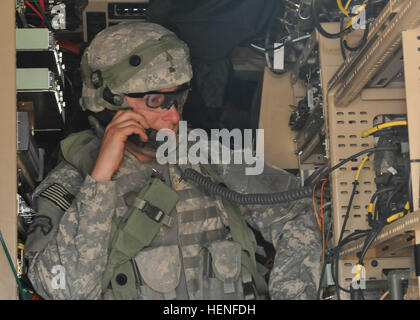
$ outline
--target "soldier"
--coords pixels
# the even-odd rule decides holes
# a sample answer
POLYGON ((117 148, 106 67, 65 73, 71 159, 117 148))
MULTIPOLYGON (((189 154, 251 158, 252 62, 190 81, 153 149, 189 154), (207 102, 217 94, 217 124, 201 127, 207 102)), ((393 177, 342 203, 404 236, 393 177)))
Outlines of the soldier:
MULTIPOLYGON (((25 246, 27 257, 30 262, 28 275, 37 293, 47 299, 315 299, 320 271, 321 242, 310 201, 301 200, 283 204, 235 206, 207 193, 199 186, 180 177, 183 169, 192 167, 204 174, 211 174, 207 167, 196 165, 160 165, 153 157, 153 148, 143 144, 151 139, 150 130, 170 129, 176 132, 192 75, 187 46, 170 31, 156 24, 140 22, 132 22, 109 27, 98 34, 84 53, 82 60, 83 91, 81 101, 82 107, 93 112, 95 116, 89 117, 94 129, 71 135, 61 142, 61 150, 64 158, 36 189, 33 196, 37 217, 31 227, 25 246), (261 275, 255 259, 256 241, 246 223, 261 232, 265 240, 273 243, 276 253, 268 285, 261 275)), ((245 176, 245 165, 214 165, 213 178, 219 179, 230 188, 243 193, 265 193, 298 187, 298 180, 292 174, 265 164, 263 175, 245 176)))

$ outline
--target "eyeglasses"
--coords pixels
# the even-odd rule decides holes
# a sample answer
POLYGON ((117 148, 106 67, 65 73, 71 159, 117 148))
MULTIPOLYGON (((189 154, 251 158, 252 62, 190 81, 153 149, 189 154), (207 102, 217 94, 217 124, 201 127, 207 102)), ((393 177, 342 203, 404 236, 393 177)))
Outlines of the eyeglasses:
POLYGON ((152 91, 144 93, 128 93, 124 95, 133 98, 146 98, 146 105, 150 108, 157 109, 155 108, 170 109, 174 104, 178 110, 178 106, 183 104, 185 101, 187 92, 191 89, 188 83, 182 85, 175 91, 168 92, 152 91))

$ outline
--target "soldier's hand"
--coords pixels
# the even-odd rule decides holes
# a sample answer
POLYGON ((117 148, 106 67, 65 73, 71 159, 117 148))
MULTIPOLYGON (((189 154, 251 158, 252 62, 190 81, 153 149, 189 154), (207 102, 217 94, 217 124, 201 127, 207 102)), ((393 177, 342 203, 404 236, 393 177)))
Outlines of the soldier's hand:
POLYGON ((105 130, 97 160, 91 173, 91 177, 98 181, 109 181, 114 173, 119 167, 123 159, 124 151, 127 139, 132 134, 138 134, 141 140, 145 142, 148 140, 145 129, 149 128, 149 125, 143 116, 131 110, 119 110, 108 125, 105 130))

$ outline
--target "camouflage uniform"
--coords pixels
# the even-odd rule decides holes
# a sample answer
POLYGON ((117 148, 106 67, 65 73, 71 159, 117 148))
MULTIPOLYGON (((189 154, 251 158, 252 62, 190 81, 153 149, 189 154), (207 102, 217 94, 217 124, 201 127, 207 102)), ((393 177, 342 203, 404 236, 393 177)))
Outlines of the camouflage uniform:
MULTIPOLYGON (((228 224, 227 213, 220 200, 204 192, 199 186, 179 179, 181 175, 174 165, 160 165, 155 162, 139 162, 135 156, 125 150, 123 162, 110 181, 97 182, 88 173, 85 177, 79 170, 77 157, 61 162, 36 189, 33 195, 35 209, 38 213, 24 249, 30 262, 28 276, 38 294, 47 299, 114 299, 112 290, 102 290, 102 278, 108 262, 111 228, 113 221, 120 221, 127 211, 126 196, 146 182, 156 170, 166 183, 176 190, 180 198, 172 213, 173 223, 170 227, 163 225, 149 246, 140 251, 133 260, 133 268, 137 270, 137 279, 124 279, 128 281, 136 281, 139 299, 215 299, 232 298, 232 292, 243 298, 240 276, 240 245, 232 240, 228 224), (65 273, 65 284, 57 287, 55 266, 62 266, 65 273), (212 260, 212 271, 207 273, 205 261, 210 256, 212 260), (53 227, 49 232, 41 227, 46 220, 53 227)), ((270 275, 269 290, 271 299, 315 299, 320 271, 321 243, 310 200, 301 200, 290 203, 268 206, 259 205, 241 206, 241 211, 249 224, 261 232, 266 241, 272 242, 276 250, 274 265, 270 275)), ((242 193, 262 193, 283 191, 298 186, 298 180, 287 172, 265 164, 264 173, 257 176, 245 176, 245 165, 217 165, 218 174, 227 186, 242 193)), ((139 86, 131 88, 112 87, 113 92, 120 94, 132 90, 155 90, 156 78, 151 76, 144 82, 144 75, 138 79, 139 86)), ((95 91, 85 85, 82 104, 92 111, 101 111, 95 91)), ((103 131, 96 127, 96 137, 84 147, 84 151, 97 155, 103 131)), ((116 38, 132 48, 136 45, 126 41, 129 24, 114 27, 116 38)), ((186 77, 174 75, 170 83, 165 83, 161 88, 172 86, 178 80, 180 84, 191 79, 190 71, 186 66, 183 73, 186 77)), ((178 58, 182 62, 182 54, 168 50, 174 61, 178 58)), ((153 33, 162 29, 154 24, 149 31, 153 33)), ((99 34, 95 39, 100 42, 107 40, 99 34)), ((90 65, 102 62, 97 56, 90 65)), ((87 55, 92 57, 93 53, 88 48, 87 55)), ((160 62, 170 66, 168 59, 160 62)), ((191 165, 180 165, 183 170, 191 165)), ((192 166, 196 171, 201 169, 197 166, 192 166)))

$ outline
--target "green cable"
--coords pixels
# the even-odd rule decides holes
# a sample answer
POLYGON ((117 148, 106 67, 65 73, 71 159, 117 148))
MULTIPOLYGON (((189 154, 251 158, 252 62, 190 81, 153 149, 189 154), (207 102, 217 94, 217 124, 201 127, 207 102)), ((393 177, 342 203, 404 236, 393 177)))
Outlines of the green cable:
POLYGON ((17 273, 13 263, 6 245, 3 238, 1 231, 0 232, 0 240, 2 244, 4 250, 6 254, 7 258, 12 270, 19 288, 20 293, 23 300, 26 300, 26 298, 20 281, 17 275, 17 273))
POLYGON ((49 21, 44 12, 41 8, 37 0, 32 0, 32 2, 37 8, 41 15, 44 17, 45 21, 47 24, 49 30, 52 30, 52 27, 49 21))

